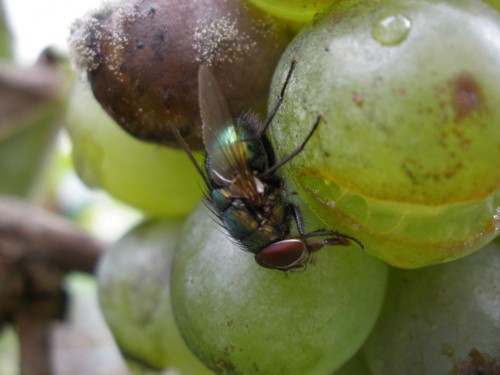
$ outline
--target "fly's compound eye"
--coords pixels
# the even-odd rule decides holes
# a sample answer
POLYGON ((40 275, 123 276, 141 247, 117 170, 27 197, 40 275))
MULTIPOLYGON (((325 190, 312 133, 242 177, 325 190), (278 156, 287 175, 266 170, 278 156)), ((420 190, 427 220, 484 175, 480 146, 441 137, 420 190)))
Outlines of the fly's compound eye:
POLYGON ((272 244, 266 247, 255 255, 255 260, 260 266, 271 269, 288 270, 302 267, 306 264, 309 257, 309 252, 304 242, 298 239, 287 239, 272 244))

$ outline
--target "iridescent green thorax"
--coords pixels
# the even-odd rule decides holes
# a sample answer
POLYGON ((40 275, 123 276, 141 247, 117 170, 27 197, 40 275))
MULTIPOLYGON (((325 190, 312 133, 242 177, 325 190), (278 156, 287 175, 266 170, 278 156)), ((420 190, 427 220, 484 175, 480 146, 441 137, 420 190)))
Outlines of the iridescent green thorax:
POLYGON ((283 238, 289 234, 290 224, 290 217, 286 210, 286 200, 282 189, 270 185, 266 185, 266 191, 264 195, 264 203, 261 205, 250 204, 241 199, 234 199, 227 196, 225 189, 214 189, 211 194, 211 200, 214 205, 220 214, 221 220, 231 236, 240 242, 244 250, 254 253, 258 253, 261 249, 270 244, 283 238))

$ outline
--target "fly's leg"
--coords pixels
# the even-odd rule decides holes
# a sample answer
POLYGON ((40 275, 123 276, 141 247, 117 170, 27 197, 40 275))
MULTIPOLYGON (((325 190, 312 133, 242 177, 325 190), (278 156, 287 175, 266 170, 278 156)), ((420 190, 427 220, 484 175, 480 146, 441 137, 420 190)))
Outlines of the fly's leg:
POLYGON ((364 250, 364 246, 360 241, 353 237, 333 230, 319 230, 307 233, 305 233, 302 216, 298 208, 294 204, 290 204, 289 207, 296 224, 300 239, 305 243, 311 252, 315 252, 319 250, 324 246, 349 246, 353 240, 360 248, 364 250), (322 240, 310 240, 314 237, 330 237, 322 240))
POLYGON ((273 173, 282 166, 287 163, 301 152, 302 152, 305 146, 314 133, 318 127, 320 123, 325 118, 320 113, 317 117, 315 122, 309 133, 303 142, 292 152, 284 158, 276 163, 265 171, 261 176, 269 175, 273 173))
POLYGON ((335 246, 333 245, 350 246, 351 241, 356 243, 360 248, 364 250, 364 245, 357 239, 353 237, 336 231, 330 230, 319 230, 303 234, 304 238, 309 238, 323 236, 332 236, 322 241, 324 245, 330 245, 335 246))
POLYGON ((306 237, 304 229, 303 220, 302 216, 298 208, 298 207, 291 203, 287 206, 290 211, 293 217, 297 227, 301 240, 305 240, 306 237))
POLYGON ((168 124, 179 145, 183 148, 190 160, 193 165, 199 174, 203 179, 207 187, 211 187, 212 185, 208 177, 204 172, 196 160, 189 146, 185 140, 180 133, 180 132, 173 124, 169 123, 168 124))
POLYGON ((273 108, 269 114, 265 122, 260 130, 259 135, 261 137, 266 133, 267 129, 271 123, 275 116, 281 106, 284 99, 285 92, 291 77, 293 70, 295 69, 296 61, 297 60, 293 59, 289 70, 287 74, 286 78, 279 95, 275 104, 273 108))
POLYGON ((298 207, 291 203, 290 203, 288 207, 293 217, 296 224, 299 235, 300 240, 304 243, 310 255, 314 254, 314 253, 322 248, 325 244, 321 241, 308 241, 307 239, 309 236, 305 233, 302 215, 298 207))

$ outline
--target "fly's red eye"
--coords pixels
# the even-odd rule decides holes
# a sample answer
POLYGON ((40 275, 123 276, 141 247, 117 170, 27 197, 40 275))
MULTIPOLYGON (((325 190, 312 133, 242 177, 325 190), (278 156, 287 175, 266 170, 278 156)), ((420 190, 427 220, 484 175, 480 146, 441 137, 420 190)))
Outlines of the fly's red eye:
POLYGON ((300 267, 307 261, 308 253, 306 246, 301 240, 295 239, 288 239, 271 244, 255 255, 256 262, 261 266, 266 268, 286 270, 294 268, 300 267))

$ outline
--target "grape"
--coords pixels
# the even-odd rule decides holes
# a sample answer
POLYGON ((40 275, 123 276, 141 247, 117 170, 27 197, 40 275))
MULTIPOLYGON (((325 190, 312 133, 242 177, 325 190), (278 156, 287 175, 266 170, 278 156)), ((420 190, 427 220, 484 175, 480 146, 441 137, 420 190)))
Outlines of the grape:
POLYGON ((175 323, 170 303, 169 280, 174 251, 178 241, 182 220, 161 220, 142 223, 133 229, 111 247, 101 259, 97 272, 100 304, 107 322, 121 351, 130 367, 138 373, 142 373, 147 370, 157 370, 168 369, 183 374, 196 374, 202 375, 211 373, 196 359, 183 342, 175 323))
MULTIPOLYGON (((205 365, 217 373, 234 374, 330 374, 350 358, 361 346, 377 317, 386 285, 387 266, 373 257, 365 255, 361 249, 335 247, 325 248, 317 253, 315 262, 302 271, 288 272, 265 269, 255 263, 253 254, 242 251, 212 217, 204 205, 200 205, 186 222, 174 263, 171 281, 172 305, 178 326, 187 344, 205 365)), ((304 209, 303 213, 310 225, 317 225, 312 213, 304 209)))
POLYGON ((84 182, 90 186, 104 189, 113 196, 141 210, 148 216, 161 217, 175 217, 187 214, 201 198, 202 191, 198 182, 197 173, 184 152, 138 141, 127 134, 115 124, 113 120, 105 113, 93 97, 88 87, 83 83, 78 84, 71 99, 67 120, 67 125, 73 145, 73 157, 76 170, 84 182))
POLYGON ((280 170, 293 187, 330 228, 345 232, 361 240, 369 253, 399 267, 414 268, 459 258, 474 251, 492 240, 499 231, 500 183, 500 74, 500 44, 491 42, 500 40, 500 15, 480 0, 461 0, 450 2, 394 0, 375 2, 345 1, 339 3, 295 38, 281 59, 273 81, 271 98, 278 94, 293 58, 297 63, 283 105, 269 129, 278 160, 294 151, 321 113, 324 119, 302 153, 280 170))
POLYGON ((491 6, 498 11, 500 11, 500 2, 497 0, 483 0, 491 6))
POLYGON ((456 374, 458 369, 468 363, 469 352, 476 357, 480 356, 484 358, 484 365, 491 372, 461 372, 472 374, 498 374, 500 369, 500 242, 497 240, 474 254, 458 261, 417 270, 403 270, 393 269, 389 279, 390 285, 382 313, 378 322, 363 350, 373 375, 412 374, 456 374), (497 372, 491 371, 496 367, 497 372))
POLYGON ((367 366, 366 362, 362 354, 363 353, 358 353, 346 363, 339 369, 331 375, 372 375, 369 370, 367 366))
POLYGON ((194 148, 202 149, 198 99, 197 72, 200 64, 209 65, 218 78, 235 113, 251 109, 264 112, 271 77, 280 55, 293 35, 290 28, 251 6, 239 1, 214 0, 192 1, 165 0, 160 2, 149 0, 132 0, 91 13, 74 24, 70 43, 74 64, 87 73, 94 94, 100 103, 119 125, 139 139, 159 143, 176 144, 168 124, 178 127, 188 143, 194 148))
POLYGON ((250 2, 268 12, 277 16, 297 22, 306 22, 310 20, 318 13, 320 13, 338 0, 319 0, 314 1, 310 0, 250 0, 250 2))

